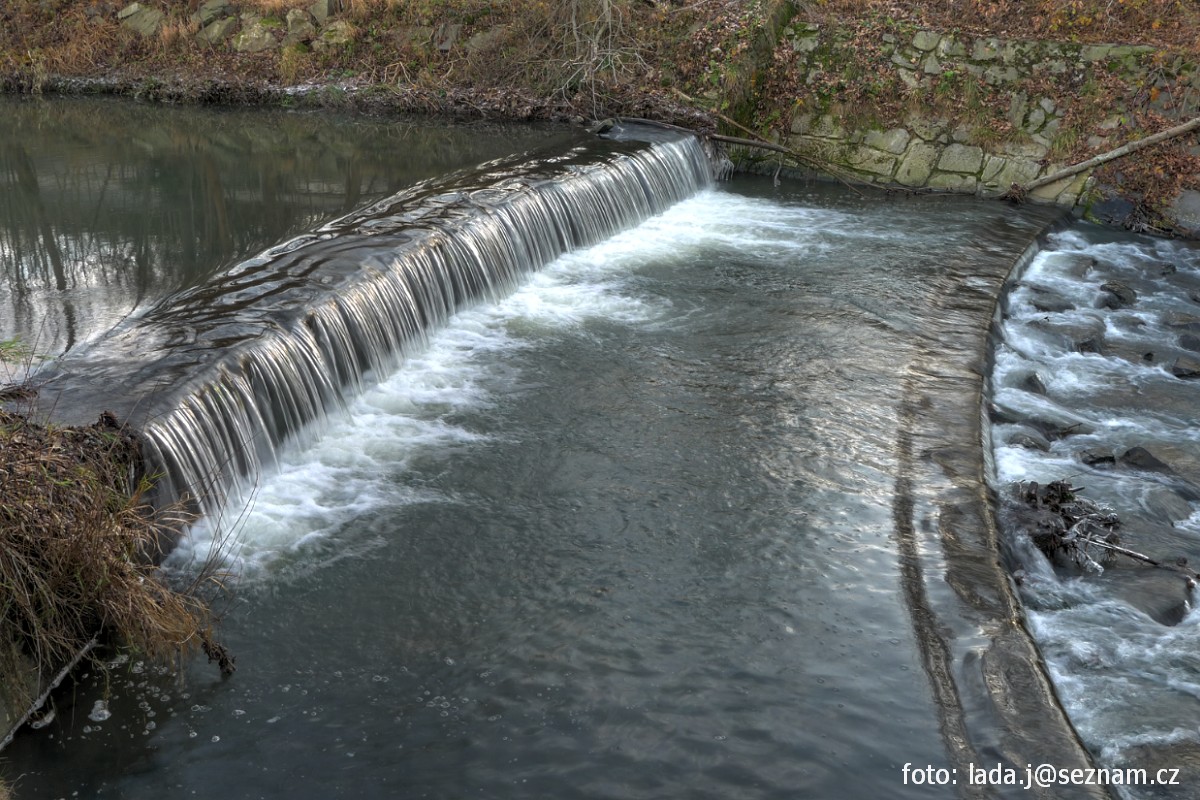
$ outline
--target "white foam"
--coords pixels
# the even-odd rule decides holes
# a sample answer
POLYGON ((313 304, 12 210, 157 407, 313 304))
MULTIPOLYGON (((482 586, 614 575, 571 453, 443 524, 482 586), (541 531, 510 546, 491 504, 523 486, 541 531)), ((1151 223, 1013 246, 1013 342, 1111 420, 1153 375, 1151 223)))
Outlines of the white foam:
POLYGON ((353 541, 347 530, 352 520, 379 508, 422 502, 452 503, 457 501, 430 488, 415 488, 395 479, 413 459, 448 453, 487 442, 489 437, 463 425, 464 412, 481 409, 522 390, 521 377, 506 365, 505 357, 551 333, 584 329, 593 320, 625 325, 655 325, 671 318, 669 300, 636 295, 626 286, 632 269, 655 258, 686 258, 698 248, 723 243, 733 247, 773 247, 775 242, 758 238, 772 226, 786 227, 810 212, 784 213, 779 206, 708 190, 633 229, 593 247, 564 256, 535 275, 509 297, 458 314, 445 329, 432 333, 426 349, 410 357, 397 372, 350 403, 346 414, 332 420, 320 439, 302 451, 285 451, 277 474, 266 477, 235 525, 225 520, 226 533, 217 533, 221 526, 205 523, 195 526, 168 561, 168 568, 188 573, 211 561, 247 580, 268 573, 283 558, 292 570, 298 557, 315 566, 379 545, 369 540, 353 541))

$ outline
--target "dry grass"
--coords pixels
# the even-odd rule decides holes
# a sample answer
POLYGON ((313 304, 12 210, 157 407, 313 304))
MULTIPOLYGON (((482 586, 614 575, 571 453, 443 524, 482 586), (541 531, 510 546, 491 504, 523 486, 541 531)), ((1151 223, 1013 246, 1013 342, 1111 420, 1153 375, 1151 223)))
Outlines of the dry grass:
MULTIPOLYGON (((89 428, 60 428, 34 424, 22 416, 0 411, 0 562, 0 625, 37 664, 54 670, 67 663, 98 633, 108 633, 152 659, 166 662, 199 649, 223 652, 212 641, 208 609, 193 593, 175 592, 158 580, 154 564, 165 527, 179 521, 154 514, 141 498, 149 482, 135 478, 142 462, 137 438, 108 415, 89 428)), ((33 698, 15 697, 15 701, 27 702, 33 698)))

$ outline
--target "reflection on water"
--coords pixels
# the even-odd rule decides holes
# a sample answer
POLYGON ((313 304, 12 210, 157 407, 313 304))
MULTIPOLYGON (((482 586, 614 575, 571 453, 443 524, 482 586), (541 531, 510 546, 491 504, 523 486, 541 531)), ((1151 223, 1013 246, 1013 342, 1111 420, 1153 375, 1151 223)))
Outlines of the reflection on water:
POLYGON ((186 287, 281 240, 425 178, 524 149, 565 134, 542 129, 453 126, 296 113, 162 108, 95 99, 57 99, 51 102, 0 99, 0 342, 17 336, 40 355, 57 356, 112 327, 120 319, 168 293, 186 287))

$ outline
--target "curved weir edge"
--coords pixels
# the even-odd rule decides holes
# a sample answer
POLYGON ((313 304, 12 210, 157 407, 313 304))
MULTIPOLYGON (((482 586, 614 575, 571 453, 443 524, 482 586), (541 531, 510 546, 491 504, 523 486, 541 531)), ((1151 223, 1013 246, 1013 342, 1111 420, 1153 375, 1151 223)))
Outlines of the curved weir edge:
POLYGON ((910 363, 900 406, 893 516, 899 553, 901 589, 920 648, 950 766, 957 770, 957 789, 962 797, 1111 798, 1106 788, 1096 786, 1058 786, 1045 789, 969 784, 969 769, 1014 768, 1023 776, 1027 765, 1051 764, 1060 769, 1089 768, 1093 762, 1062 706, 1031 633, 1004 559, 995 495, 988 478, 991 460, 985 389, 1003 294, 1040 250, 1046 236, 1069 223, 1066 212, 1046 210, 1043 225, 1031 233, 1005 273, 980 276, 964 260, 946 264, 952 279, 935 303, 952 323, 950 341, 922 339, 918 354, 910 363))
MULTIPOLYGON (((638 224, 709 185, 717 168, 699 138, 642 125, 614 131, 612 143, 580 145, 566 152, 499 159, 473 171, 424 182, 275 247, 232 268, 211 283, 166 299, 142 316, 126 322, 78 354, 64 359, 39 379, 34 413, 59 425, 87 425, 109 410, 142 436, 146 473, 162 476, 154 503, 161 508, 183 500, 199 513, 221 515, 228 500, 256 481, 284 444, 315 434, 330 413, 374 380, 395 369, 456 311, 509 294, 528 275, 574 249, 590 246, 638 224)), ((93 639, 66 665, 22 664, 1 679, 20 683, 33 704, 13 706, 0 699, 0 750, 34 717, 53 691, 97 643, 93 639)), ((173 537, 145 558, 159 561, 178 541, 173 537)), ((160 529, 166 538, 183 531, 160 529)))
POLYGON ((609 142, 590 141, 563 152, 519 155, 418 185, 243 261, 204 286, 175 295, 56 368, 38 393, 57 422, 94 420, 100 402, 144 436, 149 472, 162 475, 155 502, 160 508, 181 501, 218 524, 234 498, 251 490, 285 445, 310 439, 347 400, 394 371, 457 311, 508 295, 531 273, 570 251, 593 245, 640 223, 710 184, 713 167, 698 137, 636 125, 614 131, 609 142))

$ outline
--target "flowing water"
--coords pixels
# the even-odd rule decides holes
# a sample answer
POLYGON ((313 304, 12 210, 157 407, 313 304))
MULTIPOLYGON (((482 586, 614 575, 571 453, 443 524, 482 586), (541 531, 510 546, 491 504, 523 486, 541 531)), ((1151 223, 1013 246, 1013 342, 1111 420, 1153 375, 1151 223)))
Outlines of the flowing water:
MULTIPOLYGON (((1045 682, 998 565, 983 476, 979 395, 988 327, 1003 279, 1054 215, 964 200, 863 198, 836 188, 744 178, 713 187, 698 173, 686 191, 651 180, 661 158, 676 175, 692 162, 677 140, 574 146, 565 139, 522 169, 527 157, 421 186, 251 258, 180 283, 53 364, 53 384, 70 404, 72 381, 143 363, 126 343, 183 319, 198 335, 162 339, 158 353, 184 353, 199 383, 150 394, 146 402, 185 404, 198 392, 229 396, 246 364, 277 363, 244 342, 289 346, 313 332, 321 297, 289 294, 298 270, 342 242, 360 256, 364 270, 311 271, 358 291, 360 275, 409 270, 412 240, 396 222, 435 199, 463 242, 480 242, 479 221, 503 219, 530 193, 555 198, 562 184, 661 199, 591 235, 556 221, 549 248, 486 291, 425 295, 412 309, 442 308, 418 336, 374 339, 393 359, 338 358, 333 333, 313 338, 344 403, 312 402, 312 413, 291 414, 251 371, 236 404, 197 404, 181 423, 155 411, 148 424, 176 431, 189 420, 263 407, 262 465, 237 464, 222 517, 193 528, 164 565, 181 580, 219 561, 232 591, 221 632, 240 669, 228 680, 199 662, 178 674, 122 657, 107 682, 87 674, 57 699, 53 719, 17 738, 4 755, 21 797, 254 798, 1028 797, 1022 789, 905 782, 905 764, 947 770, 1032 762, 1085 764, 1045 682), (233 339, 256 308, 275 315, 276 328, 233 339)), ((148 397, 126 387, 170 372, 177 362, 145 357, 146 368, 112 397, 148 397)), ((1054 796, 1101 796, 1068 786, 1054 796)))
MULTIPOLYGON (((1200 433, 1196 425, 1200 387, 1188 371, 1200 348, 1200 251, 1190 244, 1122 235, 1086 225, 1054 235, 1010 291, 994 368, 993 428, 997 482, 1070 480, 1089 499, 1114 511, 1121 519, 1121 544, 1169 565, 1181 558, 1200 565, 1200 433), (1134 292, 1122 302, 1103 287, 1116 283, 1134 292)), ((1033 628, 1059 691, 1083 739, 1105 765, 1183 768, 1184 785, 1159 795, 1142 789, 1131 796, 1195 796, 1200 736, 1200 619, 1194 611, 1195 597, 1180 574, 1124 559, 1083 569, 1069 562, 1055 569, 1013 529, 1012 543, 1026 574, 1022 590, 1033 628)))

